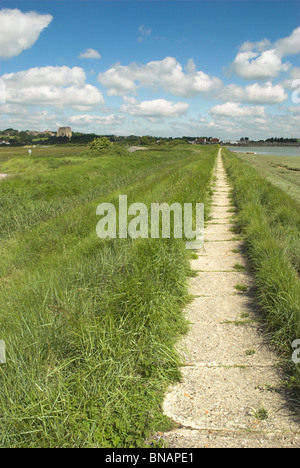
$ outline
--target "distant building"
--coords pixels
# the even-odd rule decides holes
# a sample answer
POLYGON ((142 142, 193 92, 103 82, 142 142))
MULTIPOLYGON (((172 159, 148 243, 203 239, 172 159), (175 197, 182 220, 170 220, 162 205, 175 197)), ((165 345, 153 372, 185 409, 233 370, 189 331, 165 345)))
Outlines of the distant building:
POLYGON ((209 138, 203 137, 199 137, 201 138, 197 138, 194 140, 194 144, 215 144, 220 142, 221 141, 217 138, 207 137, 209 138))
POLYGON ((72 136, 72 132, 71 127, 60 127, 57 132, 57 137, 66 137, 71 138, 72 136))
POLYGON ((226 140, 222 142, 224 143, 223 144, 231 145, 235 145, 239 143, 237 140, 226 140))

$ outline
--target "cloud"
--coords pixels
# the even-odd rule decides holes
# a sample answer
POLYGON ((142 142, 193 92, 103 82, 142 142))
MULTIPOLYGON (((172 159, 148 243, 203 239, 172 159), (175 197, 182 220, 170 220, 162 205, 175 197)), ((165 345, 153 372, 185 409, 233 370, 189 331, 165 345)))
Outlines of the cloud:
POLYGON ((138 38, 138 42, 142 42, 145 38, 149 37, 152 31, 152 29, 150 28, 147 29, 145 26, 146 25, 140 25, 138 29, 139 34, 138 38))
POLYGON ((250 51, 242 51, 238 53, 231 67, 231 71, 235 73, 242 78, 248 80, 263 80, 277 77, 281 71, 288 71, 290 64, 282 62, 275 49, 264 50, 262 53, 250 51))
MULTIPOLYGON (((295 106, 290 106, 288 109, 289 112, 294 115, 298 115, 298 113, 300 118, 300 106, 294 105, 295 106)), ((296 126, 300 127, 300 121, 298 118, 298 125, 296 126)))
POLYGON ((300 52, 300 27, 297 27, 292 33, 289 37, 284 38, 280 39, 275 42, 275 47, 276 51, 279 56, 285 56, 292 55, 296 54, 300 52))
POLYGON ((294 90, 295 88, 295 82, 300 79, 300 67, 293 67, 290 72, 289 76, 284 80, 281 83, 280 81, 280 85, 286 89, 290 90, 294 90))
POLYGON ((138 65, 135 63, 125 66, 117 64, 105 72, 99 74, 98 80, 102 85, 108 89, 108 95, 117 95, 136 94, 139 86, 153 88, 160 87, 165 91, 173 95, 183 97, 192 97, 201 93, 206 93, 214 89, 219 89, 222 85, 222 81, 215 77, 211 77, 202 71, 197 71, 194 62, 190 59, 186 68, 187 73, 184 73, 182 66, 174 57, 167 57, 160 61, 153 61, 143 65, 138 65))
POLYGON ((115 126, 120 125, 124 122, 124 117, 114 114, 103 116, 88 114, 84 114, 82 115, 75 115, 70 117, 69 120, 72 125, 77 125, 78 127, 82 127, 93 126, 94 128, 99 125, 110 126, 115 126))
POLYGON ((10 127, 14 128, 40 130, 50 129, 54 130, 58 127, 68 125, 81 131, 96 132, 101 133, 101 128, 105 127, 107 133, 116 133, 119 128, 123 128, 125 117, 117 114, 103 115, 84 114, 74 115, 68 115, 63 112, 54 112, 44 109, 39 109, 35 110, 29 109, 24 106, 10 105, 0 105, 0 112, 3 119, 2 124, 6 128, 10 127))
POLYGON ((129 104, 122 104, 120 111, 126 113, 136 116, 140 116, 148 118, 158 118, 173 117, 177 117, 186 113, 189 107, 187 103, 183 102, 174 103, 163 99, 154 99, 156 100, 138 102, 135 98, 128 98, 124 100, 129 104))
POLYGON ((235 118, 255 116, 258 117, 265 117, 265 110, 263 106, 240 107, 240 103, 230 102, 226 102, 228 103, 220 104, 215 106, 209 110, 209 114, 213 115, 214 117, 219 116, 224 117, 231 117, 235 118))
POLYGON ((202 93, 207 93, 214 89, 218 89, 222 86, 222 82, 217 78, 211 77, 202 71, 197 71, 194 63, 192 59, 188 60, 187 73, 184 73, 182 67, 175 59, 167 58, 164 63, 160 74, 160 84, 164 90, 177 96, 186 97, 192 97, 202 93))
POLYGON ((9 58, 17 56, 23 51, 30 48, 38 39, 41 32, 49 25, 53 18, 51 15, 43 15, 33 12, 24 13, 17 9, 2 9, 0 12, 0 58, 9 58))
POLYGON ((261 104, 276 104, 284 102, 288 99, 288 95, 280 84, 274 85, 270 82, 267 82, 262 85, 258 83, 251 84, 244 88, 238 86, 234 84, 227 85, 218 93, 218 97, 224 101, 239 102, 239 103, 243 102, 261 104))
POLYGON ((36 67, 15 73, 4 74, 2 77, 6 82, 7 86, 12 86, 13 84, 16 86, 21 84, 25 87, 32 86, 48 85, 55 86, 63 86, 65 87, 71 85, 81 86, 85 84, 86 76, 85 71, 79 67, 70 68, 66 66, 57 67, 53 66, 40 67, 42 68, 36 67))
POLYGON ((36 67, 28 70, 15 73, 6 74, 1 77, 4 81, 6 86, 6 103, 11 104, 38 106, 54 106, 58 108, 70 107, 78 111, 90 110, 97 106, 102 105, 104 101, 102 94, 96 87, 85 83, 86 76, 84 70, 78 67, 70 68, 65 66, 61 67, 56 67, 48 66, 40 68, 36 67))
POLYGON ((90 48, 85 51, 86 52, 80 53, 80 54, 78 58, 83 59, 100 59, 101 57, 101 56, 98 51, 95 50, 91 48, 90 48))
POLYGON ((268 39, 265 39, 259 42, 245 42, 240 48, 230 68, 231 73, 234 73, 244 79, 251 80, 263 80, 277 77, 280 72, 289 70, 291 66, 289 62, 282 63, 283 57, 296 54, 300 52, 300 26, 294 30, 290 36, 278 40, 272 45, 268 39))
POLYGON ((243 43, 239 50, 242 51, 248 51, 255 50, 261 52, 270 48, 271 48, 271 41, 265 38, 262 41, 254 42, 247 41, 243 43))
POLYGON ((131 75, 129 67, 123 66, 119 64, 116 64, 108 70, 98 75, 98 80, 104 87, 108 89, 107 94, 111 96, 116 95, 135 94, 137 87, 134 80, 131 75))
POLYGON ((56 127, 63 126, 64 120, 62 122, 58 122, 58 116, 50 113, 46 110, 40 110, 34 111, 30 110, 23 106, 8 105, 0 106, 0 112, 3 119, 1 123, 7 128, 9 127, 21 129, 25 130, 29 129, 36 130, 55 129, 56 127))

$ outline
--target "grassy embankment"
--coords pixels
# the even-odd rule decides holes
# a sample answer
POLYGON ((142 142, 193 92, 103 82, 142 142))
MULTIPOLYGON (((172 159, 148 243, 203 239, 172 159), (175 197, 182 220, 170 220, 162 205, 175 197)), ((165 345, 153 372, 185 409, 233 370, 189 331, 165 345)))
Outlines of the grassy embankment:
POLYGON ((253 166, 260 174, 268 179, 271 183, 284 191, 300 203, 300 158, 296 157, 258 155, 254 155, 239 153, 240 158, 253 166))
POLYGON ((181 311, 188 298, 186 280, 190 272, 188 259, 190 254, 185 248, 184 239, 99 239, 96 235, 96 206, 103 201, 114 203, 117 208, 119 194, 128 194, 128 203, 143 202, 148 206, 153 202, 205 202, 208 207, 210 180, 217 152, 215 147, 195 152, 185 146, 181 148, 139 152, 122 156, 103 155, 95 159, 88 152, 61 157, 15 157, 4 163, 0 170, 19 174, 0 183, 0 227, 1 231, 0 262, 0 338, 6 342, 7 363, 0 366, 0 446, 5 447, 119 447, 142 446, 149 435, 170 425, 161 412, 161 403, 167 386, 179 378, 179 358, 174 346, 179 336, 187 331, 187 323, 181 311))
POLYGON ((270 337, 285 361, 286 370, 289 376, 289 383, 295 390, 298 396, 298 403, 300 409, 300 365, 292 362, 292 342, 300 337, 300 204, 283 191, 272 184, 252 167, 227 150, 222 150, 224 155, 225 167, 233 186, 233 198, 237 208, 237 224, 245 239, 255 283, 255 297, 258 305, 263 314, 270 337))

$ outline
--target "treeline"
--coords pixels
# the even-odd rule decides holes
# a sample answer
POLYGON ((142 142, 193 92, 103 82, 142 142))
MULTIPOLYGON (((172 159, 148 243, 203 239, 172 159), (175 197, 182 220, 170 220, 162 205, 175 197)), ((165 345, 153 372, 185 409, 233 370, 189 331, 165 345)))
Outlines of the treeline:
POLYGON ((297 138, 269 138, 265 140, 265 141, 269 143, 296 143, 298 142, 297 138))
MULTIPOLYGON (((200 143, 199 140, 203 140, 207 143, 215 142, 221 144, 226 144, 226 141, 220 141, 211 137, 197 137, 193 136, 171 137, 159 137, 146 135, 142 136, 133 135, 123 136, 89 133, 73 132, 72 137, 57 137, 56 132, 50 131, 41 132, 35 131, 19 131, 12 128, 9 128, 4 130, 0 130, 0 147, 9 145, 12 146, 37 145, 57 145, 61 144, 76 145, 88 145, 97 138, 108 137, 111 142, 126 146, 141 146, 162 145, 173 146, 184 143, 200 143)), ((273 137, 265 140, 261 140, 255 141, 245 137, 231 144, 242 145, 290 145, 299 144, 300 139, 294 138, 273 137)))
POLYGON ((87 145, 94 141, 95 138, 107 137, 111 142, 126 146, 145 146, 161 144, 167 144, 172 146, 196 140, 197 137, 191 137, 187 136, 179 137, 158 137, 146 135, 142 136, 131 135, 127 136, 106 135, 102 134, 73 132, 72 137, 57 137, 55 132, 40 132, 20 131, 10 128, 4 130, 0 130, 0 146, 7 146, 7 142, 11 146, 38 145, 55 145, 59 144, 82 145, 87 145))
POLYGON ((267 146, 272 145, 295 145, 299 144, 300 140, 296 138, 287 138, 279 137, 281 138, 273 137, 272 138, 268 138, 264 140, 251 140, 248 138, 242 138, 238 141, 235 143, 238 145, 258 146, 265 145, 267 146))

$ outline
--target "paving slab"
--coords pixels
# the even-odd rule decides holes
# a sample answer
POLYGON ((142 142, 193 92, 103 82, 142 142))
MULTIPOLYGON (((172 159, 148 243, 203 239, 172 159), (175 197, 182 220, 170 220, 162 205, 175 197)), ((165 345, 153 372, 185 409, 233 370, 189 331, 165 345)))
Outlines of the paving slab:
POLYGON ((226 233, 227 234, 231 234, 232 238, 235 234, 233 230, 236 226, 232 223, 208 223, 208 224, 205 230, 205 236, 209 235, 210 234, 222 234, 226 233))
POLYGON ((185 307, 185 316, 190 322, 203 324, 210 323, 215 323, 229 321, 237 321, 249 319, 250 320, 257 321, 261 318, 258 312, 255 311, 251 298, 246 295, 235 295, 235 302, 233 308, 231 300, 224 300, 224 296, 197 296, 185 307))
POLYGON ((218 256, 220 259, 229 254, 234 250, 234 251, 239 250, 240 252, 243 248, 243 242, 239 240, 231 241, 230 240, 226 242, 213 241, 209 242, 205 242, 202 248, 197 252, 199 256, 203 255, 208 256, 218 256))
POLYGON ((224 233, 213 233, 205 232, 204 235, 205 240, 209 242, 210 241, 224 241, 235 240, 239 237, 234 233, 232 232, 224 233))
POLYGON ((202 367, 221 366, 273 366, 277 361, 278 365, 281 361, 272 348, 262 341, 259 332, 260 326, 245 319, 237 319, 235 322, 226 320, 224 322, 196 323, 190 328, 190 332, 184 342, 178 349, 186 365, 201 365, 202 367))
POLYGON ((241 293, 234 287, 237 285, 244 285, 250 288, 253 283, 253 280, 249 274, 240 272, 224 272, 198 272, 196 276, 189 279, 190 294, 204 296, 215 296, 236 295, 241 293))
POLYGON ((164 413, 181 425, 195 429, 232 430, 247 430, 252 431, 257 430, 288 432, 299 432, 299 421, 290 409, 288 402, 288 395, 284 395, 271 389, 276 386, 281 375, 270 367, 211 367, 189 366, 182 369, 182 382, 170 390, 163 404, 164 413), (259 410, 265 409, 267 419, 260 420, 259 410))
POLYGON ((191 268, 194 270, 198 270, 207 272, 212 271, 210 272, 217 271, 230 271, 234 272, 234 268, 237 264, 245 268, 247 267, 247 263, 244 257, 238 254, 228 253, 221 258, 218 255, 214 256, 199 256, 198 258, 191 261, 191 268))
POLYGON ((256 448, 262 448, 266 449, 271 448, 299 448, 300 444, 300 435, 279 432, 275 433, 265 433, 261 431, 244 431, 222 430, 198 430, 179 428, 168 433, 169 448, 256 448))

